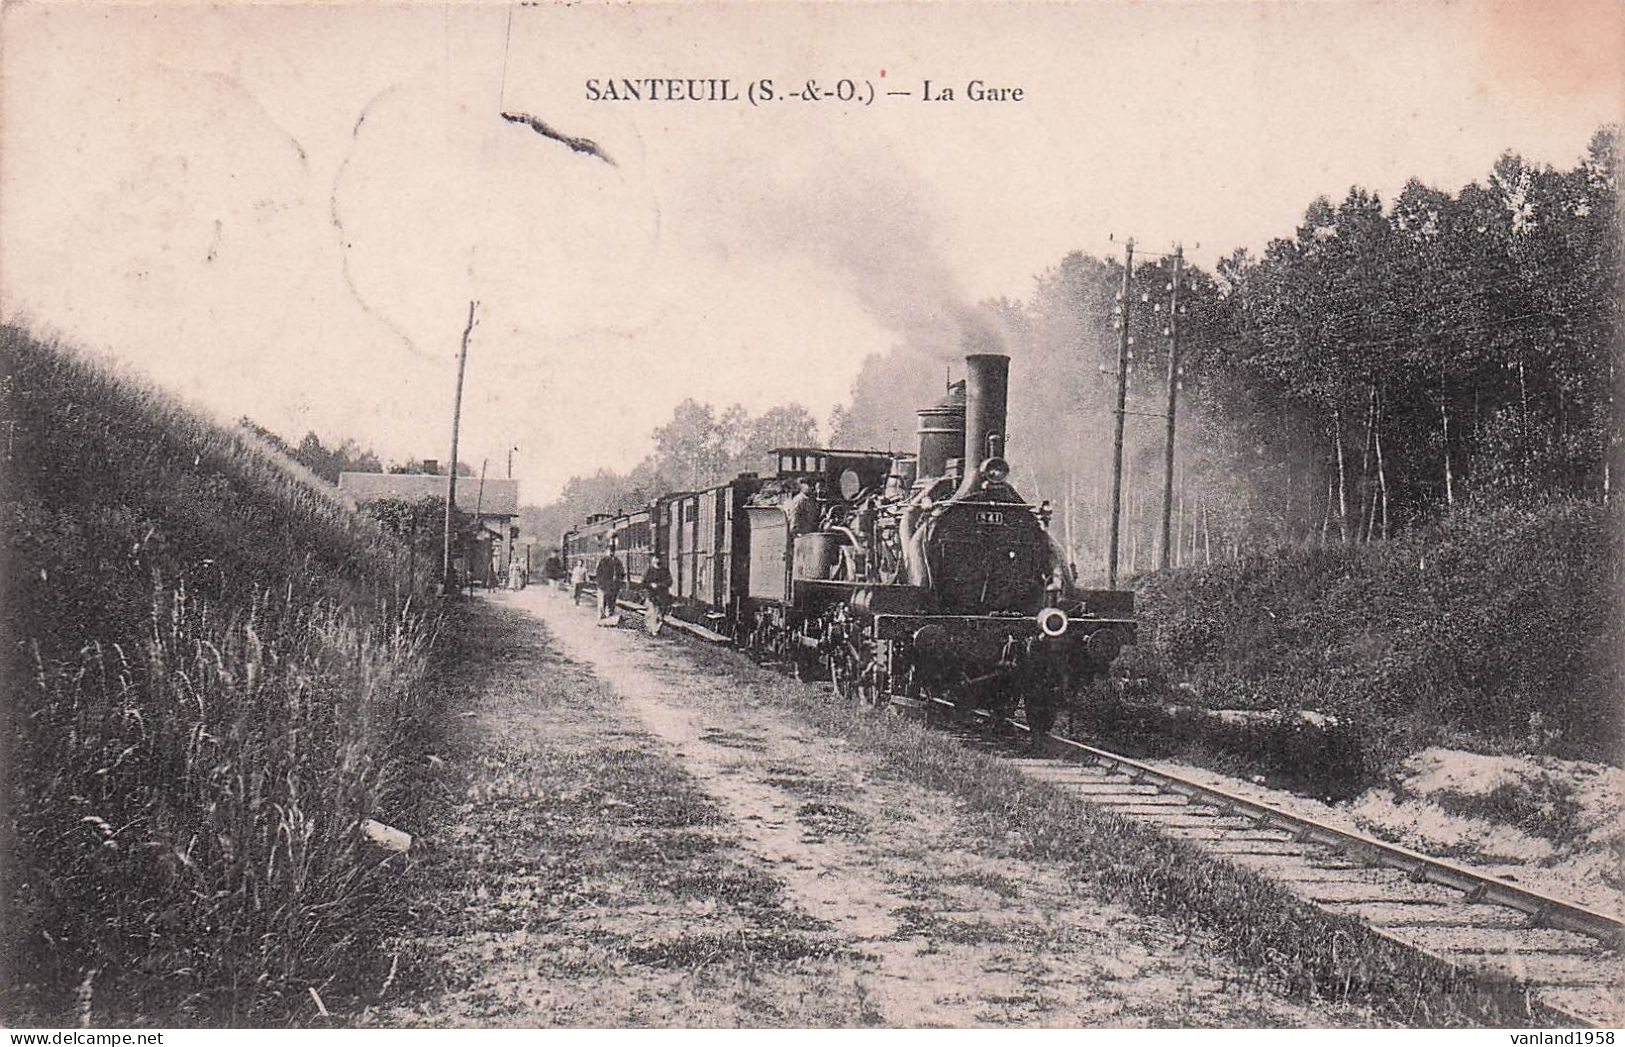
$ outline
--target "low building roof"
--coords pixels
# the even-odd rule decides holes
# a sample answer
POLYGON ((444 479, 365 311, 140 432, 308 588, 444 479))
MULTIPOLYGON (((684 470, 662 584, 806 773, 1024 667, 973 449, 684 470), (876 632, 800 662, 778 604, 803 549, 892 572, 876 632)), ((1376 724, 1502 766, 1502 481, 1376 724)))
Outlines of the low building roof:
MULTIPOLYGON (((448 479, 446 475, 342 472, 339 478, 339 490, 359 504, 386 498, 412 502, 429 497, 445 498, 448 479)), ((518 516, 518 480, 486 478, 483 482, 478 477, 458 476, 456 505, 463 512, 474 513, 477 506, 480 516, 518 516)))

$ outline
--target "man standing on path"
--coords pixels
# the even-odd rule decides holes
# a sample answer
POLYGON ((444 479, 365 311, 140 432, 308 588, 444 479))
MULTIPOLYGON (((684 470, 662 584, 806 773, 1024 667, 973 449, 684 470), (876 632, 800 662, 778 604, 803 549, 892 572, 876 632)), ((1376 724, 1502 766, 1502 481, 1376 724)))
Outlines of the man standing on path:
POLYGON ((665 567, 661 556, 657 554, 651 556, 649 565, 642 578, 642 583, 647 595, 648 609, 645 620, 646 628, 650 636, 658 636, 663 625, 667 609, 672 601, 671 589, 673 577, 670 571, 665 567))
POLYGON ((584 591, 589 578, 589 573, 584 561, 578 560, 571 569, 569 577, 572 588, 573 603, 579 606, 580 598, 584 591))
POLYGON ((618 620, 617 602, 625 577, 625 570, 619 559, 615 556, 613 544, 605 552, 596 565, 595 580, 599 593, 599 620, 612 619, 618 620))

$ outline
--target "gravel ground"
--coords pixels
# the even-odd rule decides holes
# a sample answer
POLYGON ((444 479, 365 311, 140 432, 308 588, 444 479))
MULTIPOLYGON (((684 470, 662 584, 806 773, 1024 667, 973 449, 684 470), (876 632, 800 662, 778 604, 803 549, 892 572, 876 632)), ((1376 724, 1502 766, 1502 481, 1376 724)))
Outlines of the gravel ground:
POLYGON ((1222 957, 1204 940, 1098 899, 1058 869, 1015 858, 1008 840, 988 838, 953 796, 898 781, 866 754, 818 734, 740 685, 698 672, 686 641, 594 625, 593 614, 552 589, 533 589, 479 600, 472 622, 478 639, 469 705, 454 716, 443 754, 449 799, 406 882, 414 924, 401 942, 391 1005, 370 1010, 363 1024, 455 1026, 1319 1026, 1359 1018, 1283 998, 1222 957))

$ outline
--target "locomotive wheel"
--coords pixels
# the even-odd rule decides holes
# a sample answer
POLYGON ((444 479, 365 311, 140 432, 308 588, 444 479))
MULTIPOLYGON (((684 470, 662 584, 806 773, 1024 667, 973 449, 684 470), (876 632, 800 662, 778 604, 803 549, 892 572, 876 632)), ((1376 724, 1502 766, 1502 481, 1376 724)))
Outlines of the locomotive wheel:
POLYGON ((788 665, 792 678, 798 681, 807 682, 816 678, 816 663, 819 655, 802 645, 799 632, 788 631, 781 634, 780 655, 788 665))
POLYGON ((1042 688, 1028 693, 1025 699, 1025 719, 1034 736, 1047 733, 1053 728, 1059 713, 1059 697, 1047 688, 1042 688))
POLYGON ((864 697, 864 687, 862 681, 862 667, 854 652, 846 644, 841 644, 827 656, 826 663, 830 678, 838 695, 843 699, 851 701, 864 697))
POLYGON ((798 642, 792 654, 792 662, 794 678, 800 681, 809 682, 825 679, 829 670, 826 664, 826 659, 820 657, 816 652, 800 646, 798 642))
POLYGON ((849 701, 855 697, 856 683, 848 668, 844 652, 833 652, 826 657, 826 665, 829 677, 838 696, 849 701))
POLYGON ((1070 676, 1069 684, 1063 700, 1067 711, 1067 729, 1069 734, 1076 734, 1079 727, 1080 711, 1087 715, 1085 688, 1102 674, 1092 668, 1070 676))
POLYGON ((1064 663, 1054 670, 1031 682, 1025 693, 1025 718, 1035 741, 1039 735, 1047 734, 1053 728, 1070 691, 1070 675, 1064 663))

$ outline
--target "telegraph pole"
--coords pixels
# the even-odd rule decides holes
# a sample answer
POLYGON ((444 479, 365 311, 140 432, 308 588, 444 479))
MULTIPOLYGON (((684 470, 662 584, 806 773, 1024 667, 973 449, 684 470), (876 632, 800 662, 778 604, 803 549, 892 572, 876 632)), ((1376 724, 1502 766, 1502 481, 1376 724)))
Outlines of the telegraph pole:
MULTIPOLYGON (((515 537, 512 523, 505 525, 506 534, 505 538, 506 556, 505 563, 511 567, 514 555, 514 547, 515 537)), ((512 480, 512 463, 514 453, 520 449, 516 446, 512 446, 507 453, 507 479, 512 480)), ((527 569, 528 565, 528 550, 527 552, 527 569)))
POLYGON ((1122 477, 1126 390, 1132 308, 1133 240, 1129 239, 1125 245, 1125 260, 1121 297, 1120 338, 1117 373, 1117 389, 1114 436, 1111 522, 1108 561, 1108 588, 1116 589, 1118 573, 1118 555, 1122 491, 1122 477))
POLYGON ((442 595, 450 595, 456 592, 458 583, 453 572, 453 558, 452 551, 458 463, 458 450, 461 404, 469 340, 474 325, 477 302, 470 300, 468 319, 462 336, 458 364, 453 420, 451 453, 443 537, 443 556, 442 595))
POLYGON ((1175 435, 1175 417, 1177 393, 1179 385, 1179 296, 1182 271, 1182 246, 1176 248, 1173 263, 1173 279, 1169 286, 1171 293, 1168 332, 1170 343, 1167 382, 1167 401, 1164 486, 1159 567, 1165 570, 1170 565, 1171 512, 1172 508, 1175 435))

